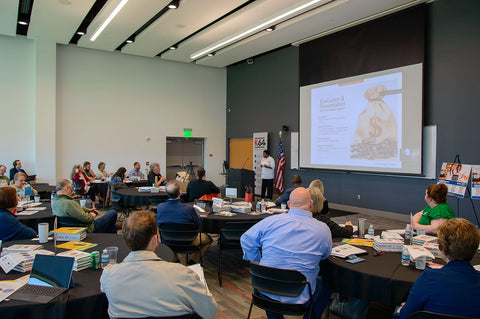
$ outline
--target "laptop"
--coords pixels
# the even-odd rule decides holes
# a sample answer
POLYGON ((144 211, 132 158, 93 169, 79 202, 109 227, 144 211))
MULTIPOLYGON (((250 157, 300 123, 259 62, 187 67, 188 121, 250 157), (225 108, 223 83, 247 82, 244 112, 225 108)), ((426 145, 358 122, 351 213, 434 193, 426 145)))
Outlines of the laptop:
POLYGON ((68 290, 72 279, 72 273, 74 262, 74 258, 68 257, 45 255, 36 254, 35 257, 28 283, 9 296, 10 299, 27 301, 41 303, 48 303, 64 292, 68 290))

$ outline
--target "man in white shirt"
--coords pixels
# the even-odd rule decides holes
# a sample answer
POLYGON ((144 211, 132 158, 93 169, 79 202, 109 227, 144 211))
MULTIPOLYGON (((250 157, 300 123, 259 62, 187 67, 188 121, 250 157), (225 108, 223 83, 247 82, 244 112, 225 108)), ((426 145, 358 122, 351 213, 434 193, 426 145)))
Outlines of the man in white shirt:
POLYGON ((123 225, 123 236, 128 246, 132 250, 122 263, 108 266, 104 269, 100 279, 101 291, 105 293, 109 302, 108 314, 112 318, 163 317, 170 317, 196 313, 200 317, 210 319, 214 317, 217 307, 215 300, 196 274, 189 268, 180 264, 163 261, 154 253, 160 242, 157 224, 153 213, 149 211, 141 211, 130 215, 123 225))
POLYGON ((263 157, 261 161, 261 165, 260 166, 262 170, 261 171, 262 184, 261 189, 261 198, 267 198, 272 200, 273 194, 273 185, 274 173, 275 163, 274 159, 270 155, 269 150, 263 150, 263 157), (265 195, 266 192, 266 197, 265 195))

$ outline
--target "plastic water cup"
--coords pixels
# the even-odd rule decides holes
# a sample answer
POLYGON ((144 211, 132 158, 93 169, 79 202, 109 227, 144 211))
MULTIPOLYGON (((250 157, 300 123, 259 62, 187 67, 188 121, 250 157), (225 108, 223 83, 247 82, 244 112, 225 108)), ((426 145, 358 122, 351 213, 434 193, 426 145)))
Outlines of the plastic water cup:
POLYGON ((85 199, 81 199, 80 201, 80 205, 81 207, 85 207, 86 205, 87 200, 85 199))
POLYGON ((287 207, 286 203, 282 203, 281 205, 281 209, 287 209, 287 207))
POLYGON ((425 235, 426 234, 426 230, 424 229, 418 229, 416 231, 418 236, 419 235, 425 235))
POLYGON ((34 202, 36 203, 40 203, 40 196, 34 196, 34 202))
POLYGON ((364 218, 359 218, 358 221, 358 234, 359 238, 363 238, 365 233, 365 223, 366 219, 364 218))
POLYGON ((109 263, 111 264, 115 264, 117 263, 118 247, 113 247, 107 247, 106 249, 109 254, 110 260, 109 258, 109 263))
POLYGON ((416 269, 423 270, 425 269, 426 263, 426 257, 424 256, 419 256, 415 261, 415 265, 416 269))
POLYGON ((46 243, 48 242, 49 224, 47 223, 39 223, 38 225, 38 229, 39 243, 46 243))

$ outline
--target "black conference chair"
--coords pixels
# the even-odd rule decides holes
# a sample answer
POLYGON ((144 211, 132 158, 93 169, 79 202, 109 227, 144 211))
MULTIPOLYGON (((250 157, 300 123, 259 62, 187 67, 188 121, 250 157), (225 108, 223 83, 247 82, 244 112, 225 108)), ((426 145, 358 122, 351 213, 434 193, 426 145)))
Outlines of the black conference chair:
POLYGON ((281 269, 259 265, 251 264, 250 272, 252 285, 254 289, 252 295, 252 299, 247 319, 250 318, 251 311, 254 305, 264 310, 280 314, 297 316, 309 313, 309 318, 314 318, 311 286, 304 275, 298 271, 294 270, 281 269), (302 293, 307 285, 310 299, 307 303, 303 304, 283 303, 264 296, 261 292, 282 296, 293 297, 297 297, 302 293))
MULTIPOLYGON (((411 314, 408 318, 411 319, 476 319, 472 317, 457 316, 455 315, 449 315, 432 312, 430 311, 421 310, 411 314)), ((480 318, 475 318, 478 319, 480 318)))
POLYGON ((246 221, 244 222, 231 222, 225 223, 222 227, 220 231, 220 235, 218 243, 219 247, 218 277, 219 285, 222 286, 222 250, 241 251, 240 239, 243 233, 256 223, 258 221, 246 221))
MULTIPOLYGON (((140 317, 143 319, 201 319, 201 318, 198 314, 194 313, 192 314, 188 314, 176 316, 162 317, 140 317)), ((120 319, 134 319, 132 318, 117 318, 120 319)))
MULTIPOLYGON (((198 226, 192 223, 187 224, 173 223, 163 223, 159 225, 159 230, 162 243, 166 245, 174 251, 175 253, 186 254, 186 260, 188 264, 188 255, 192 253, 199 252, 202 245, 200 236, 200 244, 197 246, 192 244, 195 239, 196 239, 200 232, 198 226)), ((203 259, 200 255, 200 264, 203 265, 203 259)))

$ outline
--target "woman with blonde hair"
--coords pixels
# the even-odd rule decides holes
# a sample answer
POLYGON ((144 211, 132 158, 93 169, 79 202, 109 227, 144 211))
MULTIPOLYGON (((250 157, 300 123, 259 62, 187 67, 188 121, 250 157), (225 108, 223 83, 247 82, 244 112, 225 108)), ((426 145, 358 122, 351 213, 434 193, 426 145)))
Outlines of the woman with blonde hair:
POLYGON ((313 217, 320 221, 325 223, 329 228, 333 237, 341 237, 343 238, 352 236, 353 231, 352 222, 347 222, 345 227, 340 226, 329 218, 327 215, 322 213, 324 206, 325 200, 322 193, 319 188, 315 187, 311 187, 307 189, 310 193, 313 203, 312 207, 312 211, 313 217))
POLYGON ((34 189, 26 182, 27 176, 25 173, 20 172, 15 174, 13 179, 13 183, 11 186, 15 188, 17 195, 18 199, 22 200, 25 199, 25 188, 30 186, 31 190, 31 194, 34 195, 38 195, 37 191, 34 189))
POLYGON ((320 214, 327 215, 329 211, 328 202, 325 197, 324 194, 324 186, 322 182, 320 180, 316 179, 317 180, 314 180, 310 183, 309 188, 318 188, 321 193, 323 197, 324 202, 323 203, 323 208, 321 212, 319 212, 320 214))
POLYGON ((480 233, 472 223, 462 218, 453 218, 444 221, 438 228, 438 244, 442 257, 448 263, 440 269, 425 269, 411 288, 407 301, 400 311, 400 318, 407 318, 414 312, 422 310, 449 315, 465 317, 480 318, 480 308, 478 304, 480 297, 480 273, 473 268, 471 261, 479 246, 480 233))

